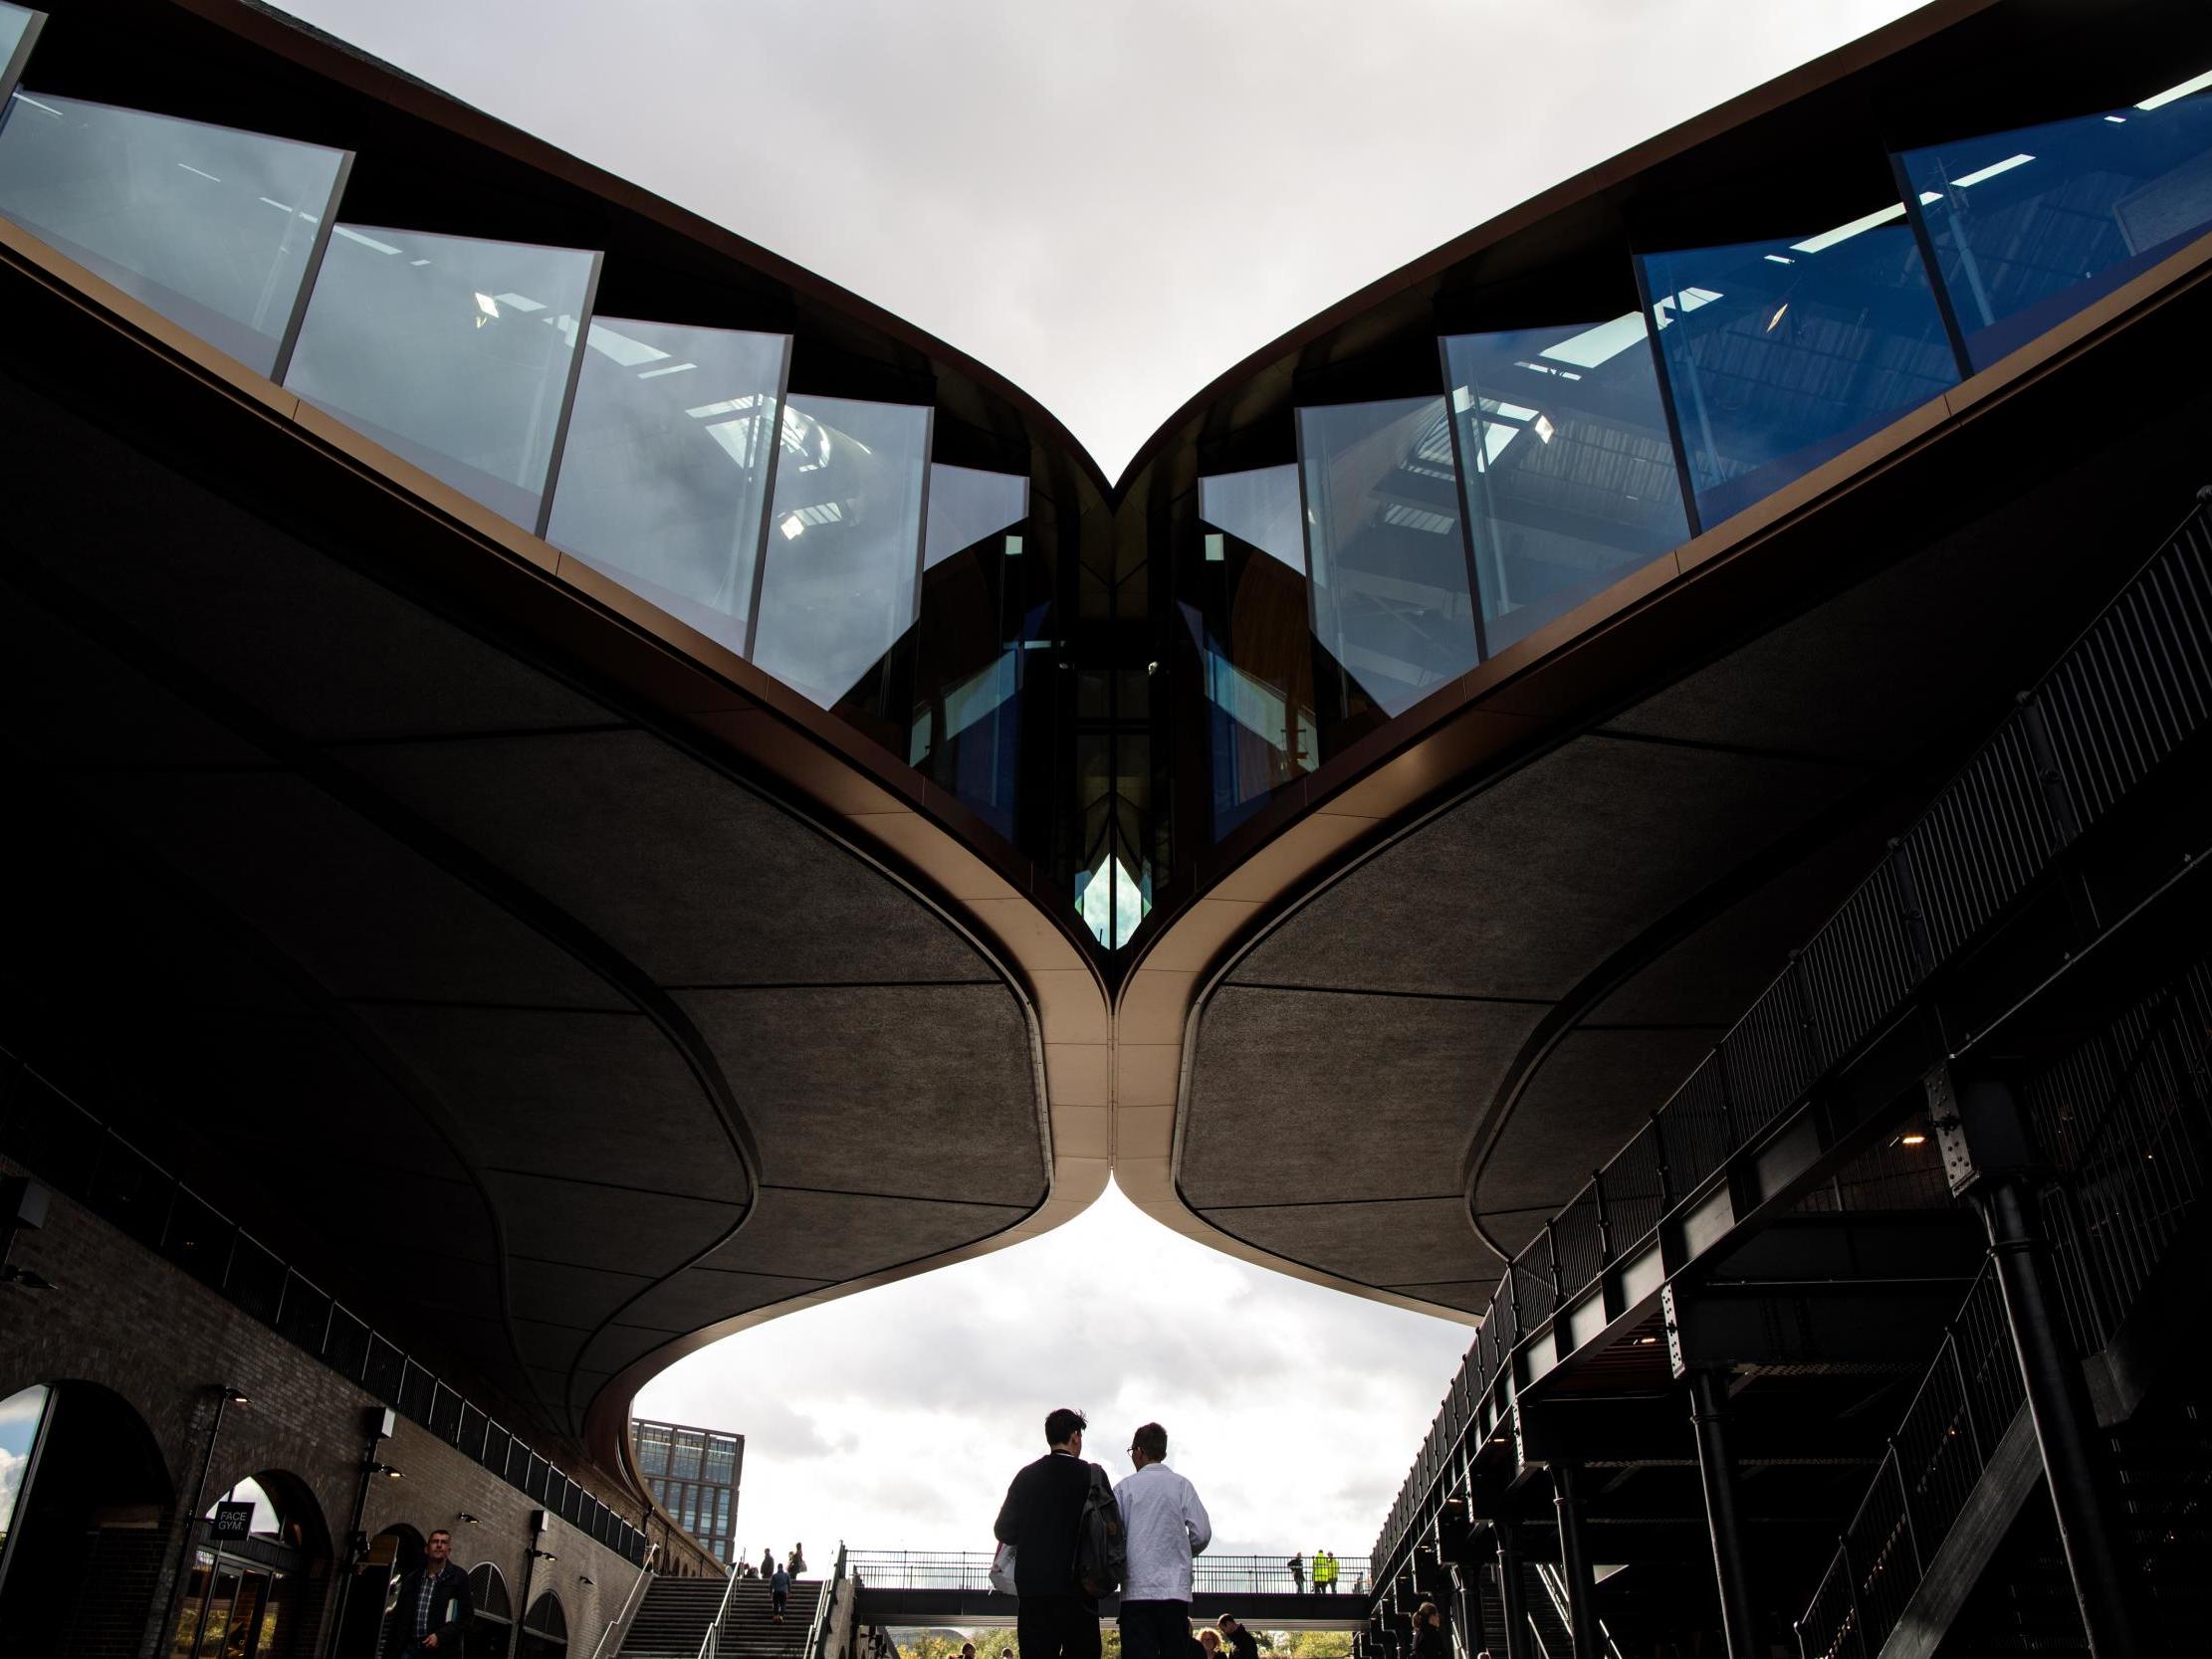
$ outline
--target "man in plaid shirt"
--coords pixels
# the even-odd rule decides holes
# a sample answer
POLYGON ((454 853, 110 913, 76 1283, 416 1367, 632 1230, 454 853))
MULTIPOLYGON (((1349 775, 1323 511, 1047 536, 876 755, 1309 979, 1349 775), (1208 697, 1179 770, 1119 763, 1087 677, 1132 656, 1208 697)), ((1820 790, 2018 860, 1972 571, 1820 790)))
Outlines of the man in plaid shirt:
POLYGON ((441 1528, 428 1535, 423 1563, 402 1577, 392 1617, 396 1646, 387 1645, 388 1659, 461 1659, 474 1607, 465 1571, 450 1560, 451 1534, 441 1528))

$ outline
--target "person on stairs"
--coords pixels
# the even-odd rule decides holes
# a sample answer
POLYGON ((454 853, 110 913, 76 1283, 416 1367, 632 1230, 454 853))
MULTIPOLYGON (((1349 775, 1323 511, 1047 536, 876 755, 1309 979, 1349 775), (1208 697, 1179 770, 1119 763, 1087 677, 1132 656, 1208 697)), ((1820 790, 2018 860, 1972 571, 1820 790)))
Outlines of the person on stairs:
POLYGON ((778 1565, 774 1567, 770 1579, 770 1584, 774 1621, 779 1623, 784 1621, 787 1599, 791 1583, 791 1575, 785 1567, 778 1565))

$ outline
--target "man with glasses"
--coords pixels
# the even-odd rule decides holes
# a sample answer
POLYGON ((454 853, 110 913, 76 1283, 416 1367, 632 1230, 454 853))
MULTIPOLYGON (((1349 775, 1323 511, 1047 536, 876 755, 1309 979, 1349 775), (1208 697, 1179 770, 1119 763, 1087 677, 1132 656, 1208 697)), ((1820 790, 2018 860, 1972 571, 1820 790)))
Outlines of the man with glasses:
POLYGON ((467 1627, 474 1613, 466 1572, 450 1559, 451 1534, 439 1528, 429 1535, 421 1563, 401 1577, 391 1619, 397 1646, 386 1647, 390 1659, 459 1659, 464 1652, 467 1627))
POLYGON ((1159 1423, 1148 1423, 1135 1430, 1129 1454, 1135 1471, 1114 1489, 1126 1539, 1127 1562, 1119 1619, 1123 1659, 1187 1659, 1192 1645, 1190 1614, 1194 1580, 1193 1557, 1211 1543, 1211 1521, 1191 1482, 1167 1467, 1167 1433, 1159 1423))
POLYGON ((1065 1407, 1053 1410, 1044 1421, 1049 1453, 1016 1472, 994 1528, 997 1540, 1014 1548, 1013 1571, 1018 1603, 1016 1636, 1021 1659, 1100 1659, 1102 1643, 1097 1602, 1083 1592, 1075 1577, 1075 1553, 1092 1467, 1082 1459, 1082 1436, 1088 1422, 1081 1412, 1065 1407))

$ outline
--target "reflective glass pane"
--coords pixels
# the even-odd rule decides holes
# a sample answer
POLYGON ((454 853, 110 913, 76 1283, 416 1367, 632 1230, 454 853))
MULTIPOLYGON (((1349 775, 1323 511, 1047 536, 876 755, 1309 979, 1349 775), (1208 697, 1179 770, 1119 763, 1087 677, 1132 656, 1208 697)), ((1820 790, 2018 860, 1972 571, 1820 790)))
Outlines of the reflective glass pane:
POLYGON ((1445 400, 1432 398, 1299 409, 1298 426, 1314 634, 1344 680, 1346 709, 1370 707, 1394 717, 1438 685, 1470 670, 1478 658, 1445 400))
POLYGON ((1937 267, 1975 368, 1986 366, 2212 228, 2212 86, 2176 97, 2153 95, 2144 104, 1906 152, 1898 160, 1927 228, 1937 267))
POLYGON ((390 229, 342 225, 333 228, 284 384, 466 495, 536 530, 577 344, 579 321, 587 312, 599 255, 575 250, 481 241, 390 229))
POLYGON ((0 129, 0 213, 168 318, 265 375, 274 371, 321 230, 332 210, 348 158, 338 150, 24 91, 10 100, 0 129))
POLYGON ((1462 481, 1483 612, 1485 649, 1492 655, 1626 574, 1683 542, 1690 532, 1645 318, 1634 311, 1608 321, 1452 337, 1442 342, 1458 436, 1462 481))
POLYGON ((906 760, 976 810, 1008 839, 1013 838, 1025 690, 1031 671, 1050 662, 1032 655, 1031 644, 1048 642, 1049 599, 1029 600, 1036 555, 1026 550, 1025 529, 1029 507, 1027 478, 942 465, 931 466, 919 627, 915 630, 915 676, 906 746, 906 760))
POLYGON ((754 655, 760 666, 826 709, 835 706, 868 679, 914 622, 919 577, 931 411, 924 407, 793 396, 785 402, 754 655))
POLYGON ((4 1549, 14 1517, 24 1495, 33 1448, 52 1395, 45 1385, 32 1385, 0 1400, 0 1549, 4 1549))
POLYGON ((1200 656, 1208 709, 1213 834, 1219 839, 1256 811, 1281 785, 1318 764, 1319 742, 1313 684, 1313 647, 1299 518, 1298 472, 1292 465, 1200 479, 1201 558, 1183 589, 1182 616, 1200 656))
POLYGON ((8 91, 8 77, 11 65, 19 71, 21 66, 13 64, 17 55, 23 48, 37 14, 27 9, 0 2, 0 96, 8 91))
POLYGON ((773 450, 789 343, 785 336, 597 317, 588 326, 582 367, 555 490, 547 538, 607 572, 646 599, 743 654, 758 550, 765 524, 773 450))
POLYGON ((1638 262, 1659 339, 1701 524, 1710 526, 1751 505, 1957 382, 1958 368, 1902 202, 1798 238, 1643 256, 1638 262))

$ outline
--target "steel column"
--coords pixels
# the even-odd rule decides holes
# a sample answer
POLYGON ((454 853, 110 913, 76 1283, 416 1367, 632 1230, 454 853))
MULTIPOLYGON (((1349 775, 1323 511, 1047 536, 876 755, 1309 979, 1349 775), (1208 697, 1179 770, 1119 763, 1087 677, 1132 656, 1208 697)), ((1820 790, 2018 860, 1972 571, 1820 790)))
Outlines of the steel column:
POLYGON ((1493 1529, 1497 1544, 1496 1565, 1498 1574, 1501 1614, 1505 1627, 1505 1659, 1533 1659, 1524 1591, 1523 1559, 1513 1524, 1498 1522, 1493 1529))
POLYGON ((1699 1367, 1690 1373, 1692 1414, 1728 1659, 1762 1659, 1764 1650, 1759 1641, 1738 1503, 1725 1388, 1719 1371, 1699 1367))
POLYGON ((2139 1653, 2127 1586, 2113 1544, 2109 1461, 2093 1446, 2095 1419, 2080 1362, 2068 1348, 2053 1288, 2049 1243, 2036 1225, 2020 1180, 2007 1177, 1981 1181, 1972 1192, 1987 1228, 2038 1442, 2085 1630, 2096 1659, 2132 1659, 2139 1653))
POLYGON ((1568 1462, 1553 1462, 1550 1467, 1561 1545, 1561 1569, 1567 1584, 1575 1659, 1603 1659, 1603 1645, 1599 1634, 1593 1569, 1584 1536, 1580 1487, 1576 1466, 1568 1462))

